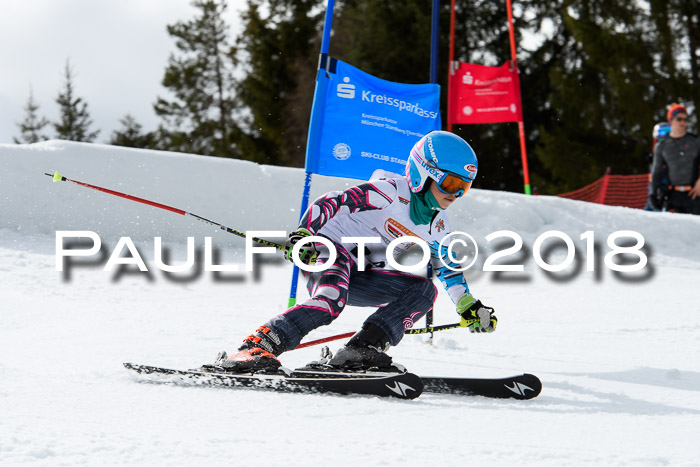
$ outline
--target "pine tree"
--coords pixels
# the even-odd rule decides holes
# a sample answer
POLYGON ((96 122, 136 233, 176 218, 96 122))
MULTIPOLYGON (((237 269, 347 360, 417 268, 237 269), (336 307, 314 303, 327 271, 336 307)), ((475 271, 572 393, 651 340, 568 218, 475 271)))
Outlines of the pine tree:
POLYGON ((162 84, 175 96, 172 101, 160 97, 154 105, 155 113, 162 118, 161 132, 164 139, 161 143, 166 149, 178 151, 227 157, 237 156, 238 152, 233 139, 239 130, 234 122, 237 110, 233 86, 233 51, 228 35, 228 28, 222 16, 227 7, 225 0, 195 0, 192 4, 199 12, 194 19, 168 26, 167 31, 176 41, 177 54, 171 54, 162 84))
MULTIPOLYGON (((455 60, 488 66, 499 66, 511 60, 506 4, 503 0, 460 0, 456 2, 455 41, 455 60)), ((483 188, 523 192, 523 169, 517 123, 507 123, 468 125, 455 125, 452 130, 461 136, 475 148, 480 159, 479 172, 474 186, 483 188)), ((527 147, 530 172, 536 171, 537 167, 531 156, 531 142, 534 126, 532 109, 537 98, 525 81, 529 78, 524 74, 527 69, 526 56, 520 46, 518 63, 521 81, 523 114, 526 122, 525 128, 528 142, 527 147)), ((441 70, 439 75, 443 89, 443 110, 447 109, 447 76, 449 23, 445 16, 449 15, 449 7, 441 20, 440 31, 445 40, 441 43, 440 60, 445 66, 441 70)), ((516 15, 514 19, 516 43, 522 44, 521 30, 528 25, 522 16, 516 15)))
POLYGON ((669 78, 665 91, 669 93, 666 102, 677 101, 682 101, 694 109, 697 104, 696 100, 700 94, 700 2, 696 0, 649 0, 651 17, 658 33, 658 44, 663 44, 661 51, 663 71, 663 75, 669 78))
MULTIPOLYGON (((544 193, 559 193, 586 185, 603 175, 608 166, 617 174, 642 173, 648 170, 648 156, 651 146, 653 124, 665 120, 664 109, 669 102, 690 96, 688 67, 679 62, 678 43, 670 25, 683 25, 673 20, 672 2, 632 2, 604 0, 578 1, 534 0, 541 13, 540 19, 547 18, 556 30, 532 55, 531 65, 547 78, 547 92, 542 101, 544 105, 539 120, 538 139, 534 154, 542 167, 532 178, 544 193)), ((530 90, 538 92, 536 87, 523 85, 524 95, 530 90)))
POLYGON ((64 87, 56 99, 60 110, 60 121, 53 124, 56 131, 56 137, 60 139, 75 141, 88 142, 93 142, 99 133, 99 130, 92 132, 89 127, 93 124, 88 111, 87 104, 82 98, 74 96, 74 87, 73 83, 74 75, 69 62, 67 60, 64 73, 65 82, 64 87))
MULTIPOLYGON (((380 78, 405 83, 429 83, 432 0, 409 0, 402 2, 388 2, 377 0, 346 0, 334 21, 335 32, 330 47, 332 55, 380 78)), ((455 60, 491 66, 501 65, 510 59, 506 4, 501 0, 457 0, 456 5, 455 60)), ((486 124, 482 125, 455 125, 452 130, 473 145, 478 154, 488 157, 480 167, 475 186, 483 188, 522 190, 523 181, 517 124, 486 124)), ((443 117, 443 129, 446 125, 447 83, 449 48, 450 2, 441 2, 438 68, 438 82, 441 86, 441 106, 443 117)))
POLYGON ((114 145, 127 147, 153 149, 157 149, 158 147, 156 134, 153 132, 143 132, 143 126, 131 115, 127 113, 120 121, 122 128, 113 132, 109 144, 114 145))
POLYGON ((50 122, 44 117, 39 117, 38 114, 39 104, 34 101, 33 91, 30 86, 30 93, 25 108, 26 115, 23 121, 17 124, 20 129, 21 133, 20 139, 14 137, 13 139, 16 144, 29 143, 34 143, 48 139, 48 137, 43 134, 42 131, 50 122))
MULTIPOLYGON (((667 103, 680 100, 694 110, 700 84, 700 11, 695 0, 520 0, 514 4, 515 28, 531 183, 539 192, 553 194, 578 188, 599 178, 608 166, 616 173, 640 173, 648 170, 647 161, 653 125, 663 119, 667 103), (540 41, 526 49, 523 34, 539 34, 540 41)), ((244 17, 245 30, 238 42, 238 56, 245 75, 236 88, 246 111, 239 147, 246 158, 273 163, 301 166, 312 97, 324 1, 317 0, 249 0, 244 17)), ((330 54, 380 78, 407 83, 427 83, 430 58, 430 32, 431 0, 388 2, 380 0, 345 0, 336 6, 330 54)), ((502 0, 457 0, 455 60, 491 66, 502 65, 511 58, 505 4, 502 0)), ((476 184, 481 187, 522 191, 522 171, 517 123, 454 126, 454 130, 472 144, 483 161, 476 184)), ((442 86, 442 110, 446 109, 449 2, 441 3, 438 83, 442 86)))
POLYGON ((244 75, 235 88, 242 105, 246 108, 240 137, 241 157, 259 162, 300 167, 304 165, 308 126, 312 104, 320 43, 320 32, 324 9, 322 0, 248 0, 247 9, 243 14, 244 30, 237 42, 237 59, 245 64, 242 68, 244 75))
POLYGON ((683 39, 684 43, 687 47, 690 65, 690 82, 691 86, 689 96, 695 99, 694 106, 697 112, 698 106, 697 100, 700 95, 700 5, 697 0, 676 0, 681 6, 680 11, 682 12, 683 24, 685 32, 683 39))
MULTIPOLYGON (((402 2, 390 2, 375 0, 349 0, 343 3, 334 22, 335 33, 330 44, 331 55, 360 68, 366 72, 383 79, 405 83, 429 83, 431 24, 432 8, 431 0, 409 0, 402 2)), ((449 5, 445 6, 443 1, 443 19, 449 19, 449 5)), ((442 45, 447 45, 447 29, 442 29, 442 45)), ((447 54, 441 56, 441 62, 446 62, 447 54)))

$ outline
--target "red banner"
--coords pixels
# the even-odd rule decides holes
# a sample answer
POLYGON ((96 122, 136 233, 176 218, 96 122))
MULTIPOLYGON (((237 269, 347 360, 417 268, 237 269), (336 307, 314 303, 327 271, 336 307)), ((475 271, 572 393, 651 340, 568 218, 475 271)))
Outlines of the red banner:
POLYGON ((448 122, 455 124, 468 124, 513 122, 522 121, 522 115, 520 89, 518 74, 510 62, 498 67, 490 67, 459 62, 456 69, 450 76, 448 102, 448 122))

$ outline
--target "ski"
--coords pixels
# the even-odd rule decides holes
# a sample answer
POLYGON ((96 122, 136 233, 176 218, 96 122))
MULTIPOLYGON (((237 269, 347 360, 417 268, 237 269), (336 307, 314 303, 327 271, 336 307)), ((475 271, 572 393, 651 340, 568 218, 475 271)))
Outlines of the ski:
POLYGON ((421 394, 423 387, 422 379, 411 373, 387 373, 372 375, 366 374, 355 376, 350 375, 338 376, 331 374, 306 374, 294 372, 290 374, 239 374, 197 370, 179 370, 129 363, 124 363, 125 367, 141 381, 194 386, 217 386, 261 389, 284 392, 350 394, 413 399, 421 394))
POLYGON ((542 384, 537 376, 530 374, 522 374, 516 376, 501 378, 461 378, 439 377, 421 377, 424 385, 424 393, 431 393, 481 396, 493 398, 511 398, 525 400, 537 397, 541 392, 542 384))
POLYGON ((422 393, 445 394, 528 400, 539 396, 543 384, 534 374, 524 374, 503 378, 464 378, 442 377, 420 377, 412 373, 402 372, 349 371, 328 369, 318 365, 312 365, 297 369, 288 374, 244 374, 220 373, 210 369, 186 370, 178 370, 152 366, 124 363, 124 366, 143 381, 195 386, 222 386, 272 390, 281 392, 321 393, 371 395, 383 397, 396 397, 404 399, 414 399, 422 393))
MULTIPOLYGON (((516 376, 501 378, 464 378, 442 377, 420 377, 424 385, 423 392, 425 393, 479 396, 494 398, 510 398, 525 400, 537 397, 541 392, 542 384, 537 376, 530 374, 522 374, 516 376)), ((337 378, 350 377, 357 378, 394 374, 401 370, 396 368, 387 373, 368 371, 339 370, 315 362, 293 371, 297 375, 305 375, 309 377, 325 375, 331 375, 337 378)))

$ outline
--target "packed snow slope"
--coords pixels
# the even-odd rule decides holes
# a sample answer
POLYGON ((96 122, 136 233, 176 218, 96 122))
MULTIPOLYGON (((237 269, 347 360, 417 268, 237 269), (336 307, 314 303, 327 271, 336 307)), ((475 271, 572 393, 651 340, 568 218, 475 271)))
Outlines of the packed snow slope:
MULTIPOLYGON (((193 237, 201 261, 206 237, 210 237, 220 265, 242 263, 244 240, 191 218, 48 177, 57 171, 66 177, 182 209, 239 230, 292 230, 298 218, 303 171, 216 158, 56 141, 23 146, 0 144, 0 465, 250 465, 552 465, 698 465, 700 427, 700 217, 654 213, 546 197, 474 189, 449 209, 452 230, 470 233, 479 245, 479 258, 467 274, 473 294, 498 311, 499 327, 492 335, 472 335, 463 329, 437 333, 432 344, 425 337, 409 336, 390 352, 394 359, 420 375, 495 377, 525 372, 537 374, 545 385, 540 397, 527 402, 426 394, 414 401, 137 384, 120 365, 125 361, 188 368, 211 362, 219 350, 234 350, 242 338, 285 307, 292 267, 276 258, 257 263, 255 273, 203 272, 200 261, 192 270, 168 274, 154 266, 154 237, 161 237, 169 265, 187 259, 187 237, 193 237), (638 273, 614 272, 604 260, 611 248, 607 239, 615 231, 635 231, 643 236, 647 265, 638 273), (94 231, 103 242, 100 255, 67 261, 64 272, 56 271, 56 231, 94 231), (549 231, 560 231, 575 244, 574 262, 561 272, 545 272, 535 261, 537 239, 549 231), (503 230, 516 232, 524 247, 494 264, 524 264, 523 272, 483 272, 486 257, 512 246, 513 240, 486 240, 487 235, 503 230), (134 266, 103 270, 120 237, 131 237, 150 270, 142 273, 134 266), (593 231, 594 246, 580 236, 593 231)), ((310 333, 308 340, 357 329, 372 310, 349 307, 333 324, 310 333)), ((567 254, 562 240, 548 239, 540 250, 548 264, 560 264, 567 254)), ((359 182, 314 176, 312 197, 359 182)), ((283 354, 282 363, 293 368, 316 358, 318 347, 283 354)), ((442 292, 436 305, 436 322, 447 323, 457 320, 452 303, 442 292)), ((639 259, 633 254, 612 259, 630 265, 639 259)))

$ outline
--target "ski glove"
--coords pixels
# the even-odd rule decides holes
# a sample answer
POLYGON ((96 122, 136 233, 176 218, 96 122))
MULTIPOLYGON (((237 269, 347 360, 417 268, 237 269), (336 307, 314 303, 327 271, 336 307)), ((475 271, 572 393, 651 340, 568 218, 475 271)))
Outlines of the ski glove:
POLYGON ((498 322, 497 318, 494 314, 494 309, 490 307, 484 306, 480 300, 476 300, 471 294, 465 294, 457 301, 457 312, 461 317, 460 323, 462 327, 468 327, 470 331, 478 333, 485 332, 489 333, 495 331, 498 322))
MULTIPOLYGON (((302 239, 306 237, 313 236, 311 232, 304 228, 300 228, 290 233, 286 242, 284 243, 283 248, 284 258, 289 261, 293 262, 292 255, 292 251, 295 244, 302 239)), ((299 258, 301 262, 307 265, 311 265, 315 263, 318 255, 318 251, 313 243, 308 243, 299 249, 299 258)))

